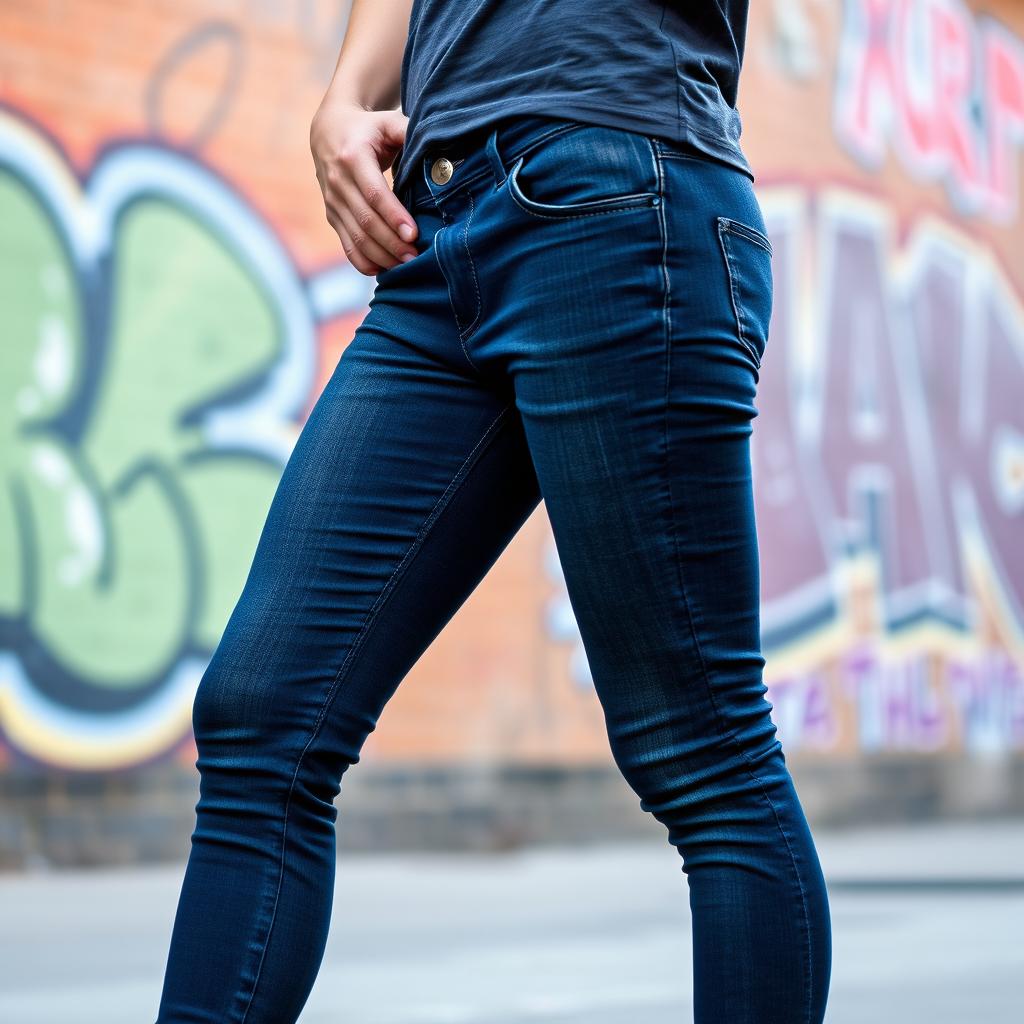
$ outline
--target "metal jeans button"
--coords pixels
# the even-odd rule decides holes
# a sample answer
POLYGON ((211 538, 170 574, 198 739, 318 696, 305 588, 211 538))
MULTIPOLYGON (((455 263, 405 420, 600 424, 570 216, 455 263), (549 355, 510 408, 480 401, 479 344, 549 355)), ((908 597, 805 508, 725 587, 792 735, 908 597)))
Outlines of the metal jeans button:
POLYGON ((431 172, 431 177, 434 183, 440 185, 447 183, 450 179, 454 170, 454 166, 450 160, 446 157, 440 157, 432 163, 431 172))

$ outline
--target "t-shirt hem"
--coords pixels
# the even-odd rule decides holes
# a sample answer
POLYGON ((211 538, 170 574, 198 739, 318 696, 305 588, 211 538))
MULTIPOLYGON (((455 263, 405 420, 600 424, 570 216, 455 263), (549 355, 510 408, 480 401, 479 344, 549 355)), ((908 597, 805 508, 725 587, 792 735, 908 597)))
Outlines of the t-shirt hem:
MULTIPOLYGON (((419 162, 426 147, 421 140, 425 131, 453 121, 461 131, 476 130, 491 120, 517 113, 527 113, 584 120, 590 123, 605 124, 664 138, 678 144, 687 144, 742 171, 754 182, 755 174, 738 142, 725 135, 706 131, 679 118, 674 125, 666 125, 663 120, 644 117, 642 111, 607 104, 589 105, 576 97, 557 96, 529 96, 514 100, 495 101, 475 107, 468 111, 446 111, 417 122, 409 139, 415 148, 408 151, 419 162)), ((402 152, 400 156, 398 173, 395 178, 396 192, 405 186, 413 167, 402 152)))

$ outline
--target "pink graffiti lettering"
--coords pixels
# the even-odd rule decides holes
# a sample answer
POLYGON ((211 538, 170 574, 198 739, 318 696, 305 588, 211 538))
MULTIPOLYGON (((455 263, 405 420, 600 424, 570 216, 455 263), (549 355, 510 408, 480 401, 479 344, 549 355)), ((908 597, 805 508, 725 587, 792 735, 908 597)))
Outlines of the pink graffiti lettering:
POLYGON ((1016 213, 1017 196, 1016 155, 1024 141, 1024 45, 993 19, 976 17, 960 0, 847 0, 840 48, 835 103, 835 126, 838 137, 853 155, 872 168, 880 168, 891 144, 908 170, 920 180, 944 180, 955 204, 964 211, 1008 222, 1016 213))

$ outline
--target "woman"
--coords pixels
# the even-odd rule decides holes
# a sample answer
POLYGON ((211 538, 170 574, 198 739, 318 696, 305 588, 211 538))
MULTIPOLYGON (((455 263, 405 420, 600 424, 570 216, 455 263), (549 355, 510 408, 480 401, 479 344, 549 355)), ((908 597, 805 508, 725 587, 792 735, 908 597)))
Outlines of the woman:
POLYGON ((275 495, 246 585, 200 686, 193 709, 202 792, 166 972, 158 1023, 281 1024, 296 1021, 318 972, 327 936, 335 867, 335 800, 343 777, 403 677, 544 498, 617 765, 682 857, 692 913, 695 1020, 700 1024, 819 1024, 824 1016, 831 957, 829 908, 815 847, 769 713, 759 635, 759 567, 748 445, 771 310, 771 248, 739 138, 736 98, 748 0, 594 5, 581 0, 356 0, 333 82, 312 122, 311 146, 329 220, 354 268, 378 282, 369 310, 305 425, 275 495), (394 192, 383 175, 395 164, 394 192))

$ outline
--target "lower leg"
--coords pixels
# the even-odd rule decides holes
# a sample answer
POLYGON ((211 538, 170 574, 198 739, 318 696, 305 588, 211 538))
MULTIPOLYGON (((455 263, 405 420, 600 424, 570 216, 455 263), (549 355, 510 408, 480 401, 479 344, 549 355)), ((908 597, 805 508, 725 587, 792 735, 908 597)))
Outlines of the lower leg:
POLYGON ((442 367, 415 368, 411 349, 376 353, 376 341, 361 333, 347 351, 304 428, 278 489, 245 587, 198 690, 193 714, 201 787, 195 828, 172 937, 157 1024, 287 1024, 297 1019, 315 980, 328 936, 335 868, 336 799, 344 772, 358 761, 361 747, 401 679, 470 593, 539 501, 535 477, 514 409, 461 378, 446 389, 442 367))
POLYGON ((547 348, 544 372, 522 378, 520 399, 528 439, 616 762, 644 808, 662 822, 684 861, 693 920, 695 1021, 699 1024, 822 1024, 830 972, 830 925, 827 895, 814 845, 770 714, 759 635, 759 567, 749 451, 752 387, 749 365, 717 339, 688 338, 679 342, 667 400, 664 337, 597 331, 572 306, 547 348), (576 334, 601 340, 600 354, 585 350, 576 334))

